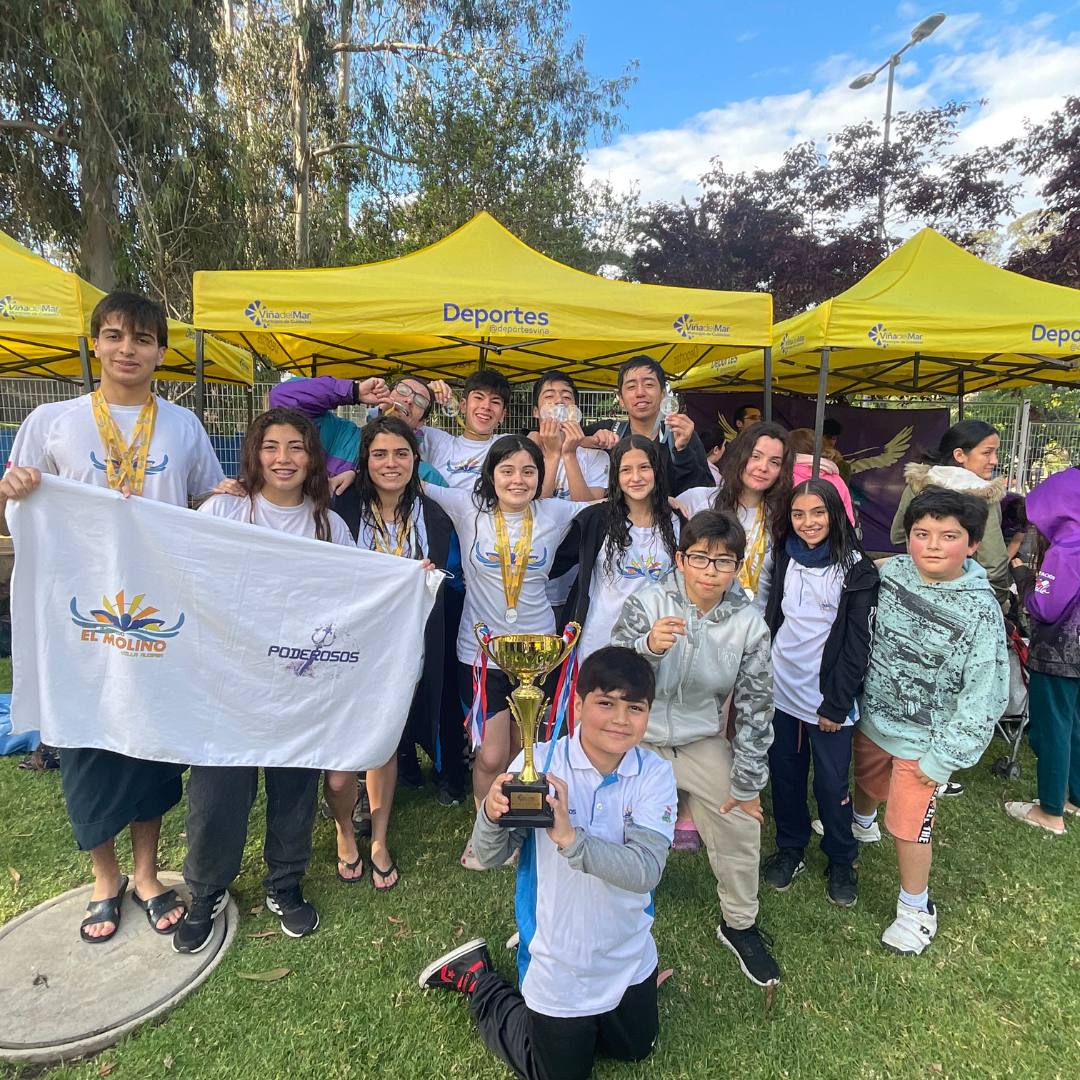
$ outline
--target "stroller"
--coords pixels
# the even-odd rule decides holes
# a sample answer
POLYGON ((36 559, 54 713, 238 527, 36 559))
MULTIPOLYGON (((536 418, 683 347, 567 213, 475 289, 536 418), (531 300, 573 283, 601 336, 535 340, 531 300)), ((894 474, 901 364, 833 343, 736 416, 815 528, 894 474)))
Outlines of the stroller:
POLYGON ((1009 685, 1009 700, 1005 712, 995 725, 995 730, 1009 746, 1009 753, 996 758, 991 768, 994 775, 1011 780, 1019 778, 1022 770, 1018 758, 1024 732, 1029 722, 1028 699, 1028 642, 1021 634, 1015 623, 1006 619, 1006 631, 1010 674, 1009 685))

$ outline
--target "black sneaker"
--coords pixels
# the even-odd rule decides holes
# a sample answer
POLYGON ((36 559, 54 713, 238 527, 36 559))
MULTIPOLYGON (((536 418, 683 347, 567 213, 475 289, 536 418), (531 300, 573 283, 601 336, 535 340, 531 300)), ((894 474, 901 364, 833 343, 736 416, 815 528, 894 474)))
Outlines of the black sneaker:
POLYGON ((765 882, 774 889, 781 892, 787 891, 791 886, 795 877, 805 870, 805 864, 802 850, 787 848, 780 848, 765 861, 763 868, 763 877, 765 882))
POLYGON ((207 946, 212 936, 214 922, 230 901, 227 890, 219 890, 210 894, 202 895, 193 895, 189 909, 177 925, 172 937, 172 947, 174 951, 184 954, 198 953, 207 946))
POLYGON ((361 780, 359 786, 358 800, 353 809, 352 818, 355 832, 359 837, 370 837, 372 828, 370 805, 365 780, 361 780))
POLYGON ((435 960, 419 974, 418 983, 422 989, 441 989, 469 994, 475 989, 478 977, 481 973, 494 971, 485 939, 474 939, 435 960))
POLYGON ((856 904, 858 897, 858 878, 854 865, 830 863, 826 868, 827 884, 826 894, 828 900, 833 904, 841 907, 850 908, 856 904))
POLYGON ((455 787, 446 781, 440 781, 438 785, 437 796, 437 800, 440 805, 446 807, 451 807, 459 805, 463 797, 463 791, 459 788, 455 787))
POLYGON ((772 945, 771 939, 759 930, 756 924, 741 930, 729 927, 722 919, 717 929, 717 937, 737 958, 741 969, 748 979, 759 986, 768 986, 777 984, 780 979, 780 971, 769 950, 772 945))
POLYGON ((272 895, 268 894, 265 900, 266 908, 279 917, 281 929, 286 936, 300 938, 314 932, 320 924, 319 915, 313 905, 305 900, 299 885, 272 895))

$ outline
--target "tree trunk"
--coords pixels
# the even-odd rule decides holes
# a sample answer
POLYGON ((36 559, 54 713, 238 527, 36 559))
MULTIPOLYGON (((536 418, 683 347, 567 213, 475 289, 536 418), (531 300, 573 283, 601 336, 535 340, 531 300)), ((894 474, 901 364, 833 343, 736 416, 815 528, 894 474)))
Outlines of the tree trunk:
POLYGON ((116 285, 114 244, 119 231, 118 204, 118 169, 113 142, 107 131, 103 131, 99 118, 91 107, 84 112, 78 151, 81 219, 80 269, 92 284, 106 291, 112 290, 116 285))
POLYGON ((295 179, 294 218, 294 257, 298 266, 308 266, 310 251, 310 158, 308 138, 309 92, 308 12, 307 0, 294 0, 294 12, 297 33, 292 76, 293 160, 295 179))
MULTIPOLYGON (((343 50, 339 55, 339 74, 338 101, 342 141, 347 141, 349 133, 349 120, 351 69, 351 53, 343 50)), ((348 177, 348 169, 343 158, 339 174, 339 194, 341 201, 340 234, 343 241, 348 238, 350 226, 350 187, 348 177)), ((340 13, 340 41, 347 44, 351 39, 352 21, 354 0, 341 0, 340 13)))

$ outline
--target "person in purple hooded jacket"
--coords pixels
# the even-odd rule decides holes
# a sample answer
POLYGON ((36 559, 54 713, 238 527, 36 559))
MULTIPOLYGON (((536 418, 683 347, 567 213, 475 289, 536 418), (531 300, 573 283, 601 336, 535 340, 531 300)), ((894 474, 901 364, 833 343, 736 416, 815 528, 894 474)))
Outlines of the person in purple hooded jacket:
POLYGON ((1013 560, 1014 575, 1030 616, 1031 634, 1028 667, 1030 672, 1029 703, 1031 719, 1029 738, 1037 759, 1037 799, 1033 802, 1006 802, 1005 809, 1011 817, 1059 836, 1065 833, 1064 815, 1080 815, 1080 468, 1072 467, 1052 475, 1031 491, 1026 500, 1027 519, 1039 532, 1037 569, 1033 571, 1018 560, 1013 560))

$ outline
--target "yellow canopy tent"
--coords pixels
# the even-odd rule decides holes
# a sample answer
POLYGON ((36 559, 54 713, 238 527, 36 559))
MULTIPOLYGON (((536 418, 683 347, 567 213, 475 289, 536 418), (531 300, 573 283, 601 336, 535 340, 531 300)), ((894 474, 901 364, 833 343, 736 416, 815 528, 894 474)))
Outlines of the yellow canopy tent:
POLYGON ((698 363, 770 344, 771 296, 615 282, 566 267, 529 248, 485 212, 442 240, 402 258, 355 267, 274 271, 198 271, 194 276, 194 324, 263 354, 275 365, 305 374, 385 373, 400 370, 435 378, 458 379, 482 364, 494 365, 513 382, 529 381, 548 368, 564 370, 584 386, 613 386, 618 365, 629 356, 643 353, 655 357, 672 376, 679 376, 698 363))
POLYGON ((765 388, 771 379, 772 388, 801 394, 958 395, 984 390, 1080 380, 1080 290, 1038 281, 988 264, 927 227, 896 250, 851 288, 810 310, 779 323, 773 328, 771 358, 762 350, 701 363, 678 384, 678 389, 740 390, 765 388))
MULTIPOLYGON (((0 231, 0 376, 31 376, 81 380, 87 385, 98 368, 89 347, 91 312, 104 293, 75 274, 59 268, 0 231)), ((247 351, 211 337, 204 337, 200 359, 196 332, 192 326, 172 319, 168 321, 169 344, 159 374, 159 378, 197 381, 200 366, 206 379, 250 385, 253 380, 252 356, 247 351)))

